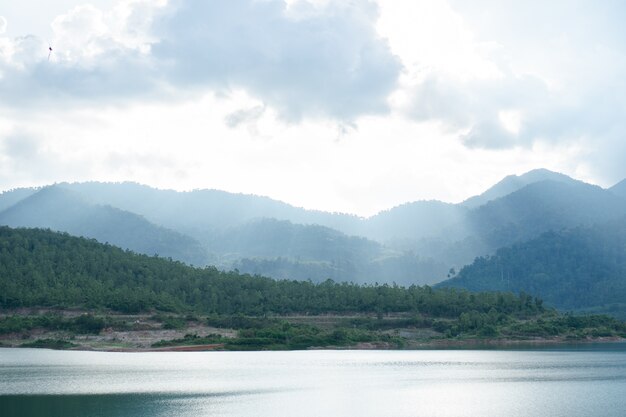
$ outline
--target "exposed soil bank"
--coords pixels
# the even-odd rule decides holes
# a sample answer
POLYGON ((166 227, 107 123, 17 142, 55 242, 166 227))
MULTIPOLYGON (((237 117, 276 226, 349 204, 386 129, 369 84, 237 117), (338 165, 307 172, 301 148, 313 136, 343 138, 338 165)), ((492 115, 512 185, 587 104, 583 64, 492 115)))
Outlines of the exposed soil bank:
MULTIPOLYGON (((85 311, 40 311, 27 310, 4 312, 5 319, 16 317, 10 332, 0 333, 0 347, 23 347, 120 352, 172 351, 177 352, 234 350, 294 350, 317 349, 401 350, 434 349, 520 349, 626 342, 623 331, 613 332, 599 326, 562 332, 557 336, 539 336, 497 329, 494 336, 478 336, 478 332, 454 335, 440 331, 437 326, 426 327, 427 320, 418 320, 402 315, 385 315, 382 319, 364 315, 303 315, 268 317, 200 317, 192 315, 143 314, 137 315, 124 315, 107 312, 93 314, 85 311), (41 318, 43 314, 53 317, 33 324, 29 317, 41 318)), ((528 322, 517 321, 523 325, 528 322)))

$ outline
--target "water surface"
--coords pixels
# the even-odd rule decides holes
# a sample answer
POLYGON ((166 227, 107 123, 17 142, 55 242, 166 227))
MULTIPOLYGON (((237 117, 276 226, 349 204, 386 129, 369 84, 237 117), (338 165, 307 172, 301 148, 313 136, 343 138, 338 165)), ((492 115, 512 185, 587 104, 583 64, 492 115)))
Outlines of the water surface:
POLYGON ((571 417, 582 416, 623 417, 626 409, 626 344, 543 350, 363 351, 105 353, 97 352, 54 351, 37 349, 0 349, 0 414, 4 417, 56 416, 63 417, 88 416, 101 417, 230 416, 279 417, 283 416, 434 417, 571 417))

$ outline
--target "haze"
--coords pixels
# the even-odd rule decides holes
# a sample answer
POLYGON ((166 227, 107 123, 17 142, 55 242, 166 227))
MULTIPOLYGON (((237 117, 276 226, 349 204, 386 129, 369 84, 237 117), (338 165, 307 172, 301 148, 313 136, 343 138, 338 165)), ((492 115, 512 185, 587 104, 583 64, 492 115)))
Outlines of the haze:
POLYGON ((182 190, 209 188, 268 196, 301 207, 369 215, 405 202, 431 198, 456 203, 479 193, 509 174, 521 174, 541 166, 605 188, 624 178, 626 87, 624 4, 612 1, 471 1, 305 1, 249 0, 217 1, 179 0, 87 1, 63 0, 40 2, 25 0, 0 7, 0 190, 66 181, 134 181, 155 187, 182 190))

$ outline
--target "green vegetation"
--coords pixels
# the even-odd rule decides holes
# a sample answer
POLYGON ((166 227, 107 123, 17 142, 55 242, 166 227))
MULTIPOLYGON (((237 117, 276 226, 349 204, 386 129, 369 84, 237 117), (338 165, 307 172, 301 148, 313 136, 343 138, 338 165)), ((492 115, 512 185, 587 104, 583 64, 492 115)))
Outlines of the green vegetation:
POLYGON ((42 315, 14 315, 5 317, 0 319, 0 334, 16 333, 30 330, 38 328, 50 330, 60 330, 80 334, 97 334, 108 325, 104 318, 86 314, 71 318, 67 318, 57 314, 46 314, 42 315))
POLYGON ((55 349, 59 350, 72 348, 77 347, 77 345, 68 341, 64 340, 56 339, 39 339, 32 342, 23 343, 20 347, 31 348, 40 348, 55 349))
POLYGON ((217 327, 223 326, 238 329, 236 337, 225 337, 214 333, 203 336, 188 334, 183 338, 153 343, 154 348, 180 346, 211 345, 211 349, 226 350, 290 350, 320 347, 353 347, 363 343, 383 348, 398 348, 413 347, 438 340, 460 342, 471 340, 519 340, 559 338, 565 340, 596 339, 602 337, 626 337, 626 324, 608 316, 581 317, 568 315, 564 316, 548 312, 526 320, 518 320, 509 316, 498 314, 493 310, 488 314, 474 312, 462 313, 457 319, 434 319, 417 316, 412 317, 404 316, 380 318, 365 317, 351 318, 336 317, 324 326, 314 322, 321 317, 311 317, 304 323, 293 318, 265 318, 239 317, 233 321, 231 317, 209 317, 208 322, 217 327), (430 331, 429 336, 418 336, 420 331, 430 331))
POLYGON ((83 346, 101 349, 105 346, 133 348, 133 342, 121 342, 114 333, 121 330, 126 337, 135 330, 143 348, 168 348, 181 347, 185 350, 287 350, 314 348, 348 348, 352 347, 409 348, 445 343, 460 345, 469 342, 483 341, 493 343, 521 340, 551 340, 570 341, 626 337, 626 324, 609 316, 584 316, 562 315, 549 310, 526 317, 502 314, 492 309, 488 313, 464 312, 455 318, 429 317, 420 314, 362 315, 347 316, 343 315, 258 317, 238 315, 185 316, 181 315, 128 316, 110 315, 98 317, 86 315, 71 318, 52 314, 21 316, 10 316, 0 319, 0 339, 14 346, 24 340, 36 337, 47 340, 46 345, 39 340, 21 342, 21 346, 63 348, 48 341, 70 339, 76 347, 83 346), (96 337, 97 328, 85 327, 85 323, 103 323, 107 324, 107 331, 96 337), (172 333, 171 322, 175 324, 176 332, 172 333), (146 345, 146 337, 151 341, 146 345))
POLYGON ((599 187, 579 182, 540 181, 527 186, 502 198, 490 202, 470 212, 467 223, 471 231, 490 249, 488 253, 492 252, 499 248, 540 236, 542 233, 598 223, 603 223, 621 218, 626 215, 626 201, 610 192, 599 187))
POLYGON ((390 348, 414 347, 434 340, 503 339, 555 338, 572 339, 626 336, 626 324, 608 316, 581 317, 561 314, 544 306, 543 301, 524 292, 515 295, 509 292, 471 293, 463 289, 435 289, 415 286, 339 284, 329 280, 319 283, 272 279, 233 272, 222 272, 214 268, 193 268, 178 262, 136 254, 90 240, 45 230, 0 228, 0 306, 6 313, 0 320, 0 335, 15 342, 16 338, 45 334, 42 338, 26 345, 63 348, 58 340, 76 335, 75 343, 83 343, 98 334, 137 330, 155 332, 172 339, 155 343, 153 347, 212 345, 227 350, 302 349, 314 347, 353 347, 361 344, 390 348), (64 313, 15 314, 16 309, 37 307, 64 313), (71 313, 78 310, 90 312, 86 314, 71 313), (225 329, 218 334, 215 329, 225 329))
MULTIPOLYGON (((101 242, 108 242, 117 246, 130 249, 136 252, 151 255, 157 253, 164 257, 169 257, 196 265, 204 265, 208 262, 206 250, 195 240, 181 233, 152 224, 142 216, 107 205, 91 204, 88 199, 73 191, 55 185, 43 188, 19 201, 9 198, 15 204, 0 212, 0 224, 16 227, 41 227, 66 232, 76 236, 83 236, 96 239, 101 242)), ((0 207, 5 199, 5 195, 0 195, 0 207)))
POLYGON ((189 346, 204 345, 223 344, 228 339, 220 335, 216 334, 211 334, 201 337, 195 334, 186 334, 183 338, 170 340, 163 340, 153 343, 152 346, 153 348, 157 348, 177 346, 189 346))
POLYGON ((351 257, 336 255, 325 260, 308 260, 306 256, 300 256, 289 258, 280 256, 272 258, 242 258, 232 263, 234 268, 242 272, 272 277, 278 279, 287 279, 310 280, 318 283, 330 279, 337 281, 347 281, 359 283, 375 283, 384 278, 384 282, 393 282, 399 285, 408 286, 417 283, 427 284, 436 282, 438 277, 444 276, 447 269, 445 264, 437 262, 432 259, 422 258, 410 252, 391 251, 381 246, 379 252, 374 256, 363 253, 355 253, 351 257))
POLYGON ((158 190, 132 183, 86 183, 62 184, 36 189, 21 189, 0 193, 0 223, 12 226, 49 228, 92 238, 150 256, 154 254, 199 266, 210 264, 223 268, 280 279, 312 280, 317 283, 329 279, 359 283, 396 283, 403 286, 433 284, 445 278, 451 267, 458 269, 482 255, 494 253, 497 249, 540 236, 544 232, 604 222, 626 216, 625 181, 607 191, 548 170, 535 170, 520 176, 509 176, 481 195, 459 204, 449 204, 436 201, 420 201, 404 204, 365 219, 349 215, 305 210, 263 197, 208 190, 185 192, 158 190))
POLYGON ((546 233, 535 239, 498 250, 494 256, 477 258, 474 263, 463 268, 456 277, 441 284, 441 286, 463 288, 475 291, 525 291, 541 297, 548 303, 562 309, 578 309, 595 307, 595 312, 604 312, 618 316, 626 316, 623 304, 626 297, 626 217, 606 224, 546 233))
POLYGON ((126 313, 146 311, 215 313, 223 315, 236 314, 254 315, 304 313, 308 314, 358 312, 419 312, 426 315, 452 317, 473 310, 486 313, 493 308, 504 314, 533 315, 542 310, 541 303, 527 295, 516 296, 510 293, 471 294, 465 291, 413 286, 406 288, 393 285, 360 285, 327 281, 319 284, 297 281, 281 281, 231 272, 221 272, 211 267, 201 269, 155 257, 136 254, 90 240, 44 230, 0 228, 0 308, 43 306, 59 308, 109 309, 126 313))
POLYGON ((322 329, 313 325, 292 323, 287 320, 273 321, 257 328, 240 329, 236 337, 230 338, 215 334, 200 337, 194 334, 187 334, 184 338, 156 342, 151 346, 155 348, 179 346, 216 345, 215 349, 226 350, 297 350, 318 347, 345 347, 354 346, 360 343, 379 343, 387 347, 400 348, 404 346, 404 340, 397 336, 356 329, 339 327, 331 329, 322 329))
POLYGON ((162 328, 170 330, 173 329, 184 329, 187 325, 188 320, 184 317, 180 317, 172 315, 158 314, 152 317, 156 321, 162 324, 162 328))

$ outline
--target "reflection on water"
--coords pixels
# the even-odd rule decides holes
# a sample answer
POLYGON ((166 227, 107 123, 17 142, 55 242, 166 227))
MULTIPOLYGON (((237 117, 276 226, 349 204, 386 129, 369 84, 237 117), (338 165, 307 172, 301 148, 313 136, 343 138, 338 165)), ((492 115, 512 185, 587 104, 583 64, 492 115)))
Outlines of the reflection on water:
POLYGON ((187 400, 194 401, 193 396, 186 397, 178 395, 158 394, 81 394, 79 395, 12 395, 0 396, 0 408, 2 415, 13 416, 58 416, 73 417, 86 416, 109 417, 140 416, 152 416, 156 417, 174 415, 176 400, 187 400))
POLYGON ((253 393, 227 393, 223 395, 197 394, 190 395, 161 393, 107 394, 27 395, 0 395, 0 416, 20 416, 24 417, 37 416, 81 417, 85 416, 94 417, 132 417, 207 416, 221 415, 220 410, 237 396, 252 394, 253 393))
POLYGON ((0 349, 0 415, 4 417, 56 416, 63 417, 88 416, 104 417, 221 416, 253 416, 258 417, 305 416, 494 417, 561 416, 622 417, 626 406, 626 345, 610 345, 604 347, 542 351, 356 351, 129 353, 65 352, 28 349, 0 349))

